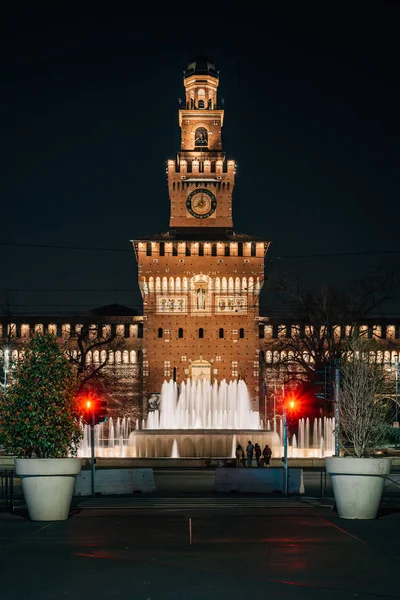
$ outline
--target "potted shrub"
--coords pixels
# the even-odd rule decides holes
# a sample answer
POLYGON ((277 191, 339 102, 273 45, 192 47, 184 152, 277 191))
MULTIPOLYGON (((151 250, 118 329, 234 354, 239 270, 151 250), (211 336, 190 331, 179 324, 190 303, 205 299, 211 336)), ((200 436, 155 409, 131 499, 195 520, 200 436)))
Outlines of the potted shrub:
POLYGON ((374 345, 368 340, 356 338, 349 341, 341 362, 340 374, 338 430, 340 443, 347 456, 326 458, 326 468, 331 478, 338 515, 343 518, 352 519, 372 519, 376 518, 386 478, 391 469, 391 458, 375 457, 373 455, 387 439, 389 431, 388 419, 388 407, 383 399, 386 388, 386 378, 383 366, 372 361, 374 345))
POLYGON ((75 457, 82 434, 79 414, 75 398, 77 380, 75 370, 68 361, 53 335, 36 335, 25 348, 22 357, 16 366, 11 382, 1 400, 0 409, 0 435, 7 453, 14 455, 16 474, 20 476, 23 490, 30 517, 34 521, 51 520, 65 520, 68 516, 76 476, 81 469, 81 461, 75 457))

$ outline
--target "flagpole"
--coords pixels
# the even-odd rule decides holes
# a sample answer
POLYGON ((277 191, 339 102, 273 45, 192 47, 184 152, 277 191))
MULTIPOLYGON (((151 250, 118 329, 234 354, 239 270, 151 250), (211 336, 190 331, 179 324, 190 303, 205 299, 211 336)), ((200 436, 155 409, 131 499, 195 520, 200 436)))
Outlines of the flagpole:
POLYGON ((264 378, 263 390, 264 392, 264 427, 266 430, 267 426, 267 390, 265 376, 264 378))

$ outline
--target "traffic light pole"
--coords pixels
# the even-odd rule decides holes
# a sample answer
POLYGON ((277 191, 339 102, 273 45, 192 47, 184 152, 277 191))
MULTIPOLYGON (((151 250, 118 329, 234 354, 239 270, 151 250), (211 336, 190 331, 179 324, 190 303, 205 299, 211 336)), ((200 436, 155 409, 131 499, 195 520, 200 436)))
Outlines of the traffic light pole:
POLYGON ((91 456, 91 496, 95 498, 95 446, 94 433, 95 419, 95 415, 93 411, 91 417, 90 430, 90 434, 91 456))
POLYGON ((287 496, 288 494, 288 469, 287 458, 288 446, 287 423, 286 408, 284 405, 283 410, 283 435, 284 433, 283 446, 284 453, 283 460, 284 476, 283 489, 284 495, 287 496))

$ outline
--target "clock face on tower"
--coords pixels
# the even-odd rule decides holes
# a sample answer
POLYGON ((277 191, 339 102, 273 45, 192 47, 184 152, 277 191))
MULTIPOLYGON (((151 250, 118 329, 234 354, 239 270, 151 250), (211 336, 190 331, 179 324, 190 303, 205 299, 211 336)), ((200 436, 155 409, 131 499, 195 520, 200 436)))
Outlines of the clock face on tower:
POLYGON ((188 195, 186 202, 187 209, 190 214, 194 217, 201 219, 207 218, 215 212, 217 203, 215 197, 213 193, 207 189, 203 188, 197 188, 188 195))

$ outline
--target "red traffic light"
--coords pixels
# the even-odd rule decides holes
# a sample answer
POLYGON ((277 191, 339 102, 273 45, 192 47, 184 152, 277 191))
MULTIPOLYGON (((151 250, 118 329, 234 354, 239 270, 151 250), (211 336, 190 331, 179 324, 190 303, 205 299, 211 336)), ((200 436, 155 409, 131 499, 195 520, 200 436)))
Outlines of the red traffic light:
POLYGON ((300 402, 297 397, 293 394, 291 394, 286 398, 285 403, 285 405, 286 411, 292 413, 292 414, 298 412, 300 409, 300 402))
POLYGON ((94 396, 91 392, 82 394, 79 403, 81 408, 81 412, 83 419, 86 423, 91 425, 100 423, 106 421, 107 407, 107 402, 94 396))

